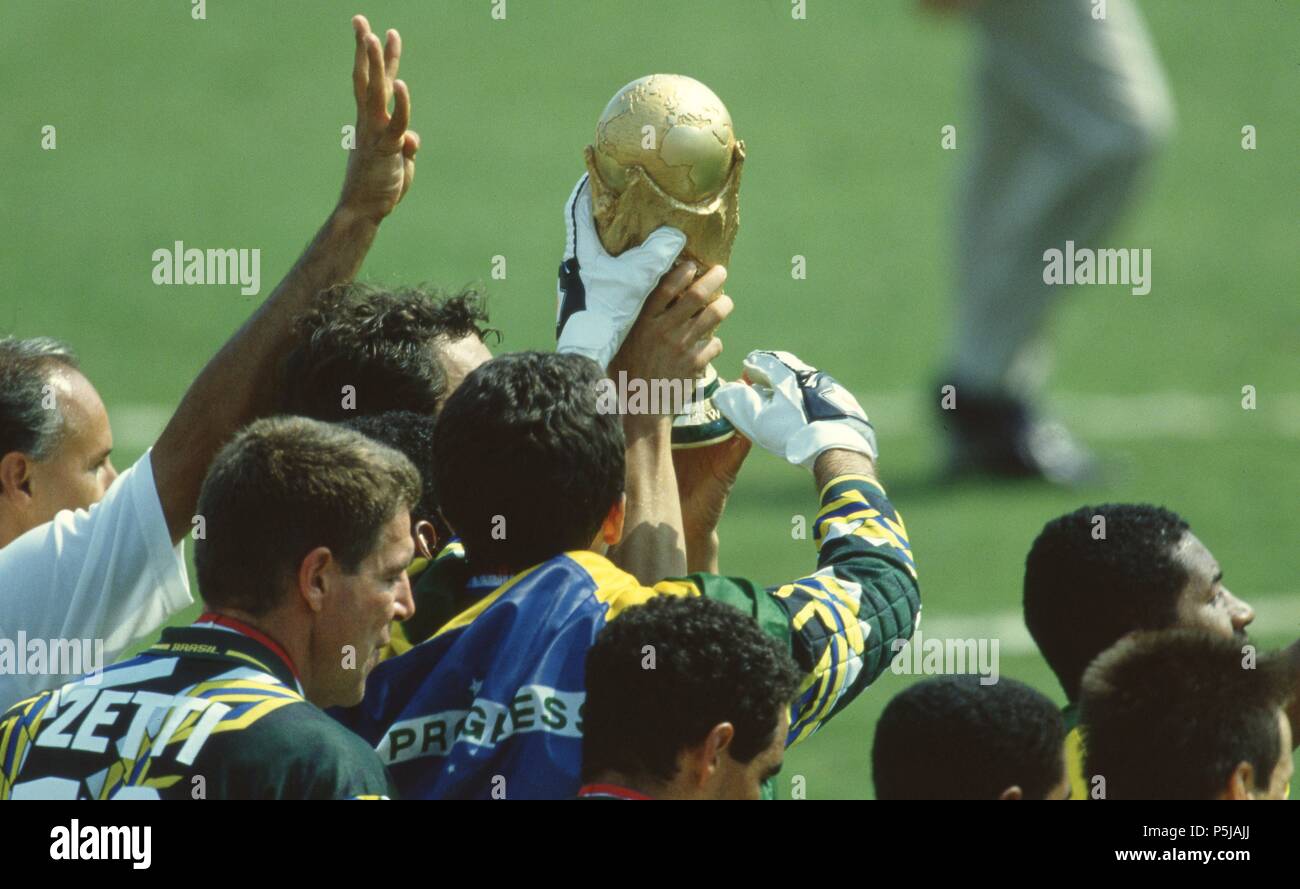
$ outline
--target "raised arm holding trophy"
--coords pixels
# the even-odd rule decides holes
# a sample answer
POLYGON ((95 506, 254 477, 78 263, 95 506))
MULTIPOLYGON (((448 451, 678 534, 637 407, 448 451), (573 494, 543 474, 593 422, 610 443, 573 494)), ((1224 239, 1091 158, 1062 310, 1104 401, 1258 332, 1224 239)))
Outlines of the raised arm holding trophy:
MULTIPOLYGON (((557 328, 558 350, 584 353, 607 368, 655 282, 676 261, 693 260, 702 274, 712 266, 727 264, 739 225, 738 193, 745 152, 744 143, 736 138, 729 113, 719 98, 703 83, 681 75, 657 74, 635 80, 616 92, 599 119, 593 142, 585 148, 586 174, 578 182, 565 208, 568 240, 560 272, 557 328), (588 294, 595 290, 609 301, 599 306, 587 305, 588 294), (609 276, 629 278, 628 288, 610 287, 609 276), (619 268, 637 265, 643 273, 621 275, 619 268), (647 269, 655 276, 648 287, 643 287, 647 269)), ((673 448, 699 447, 728 439, 735 431, 709 400, 721 381, 711 365, 696 385, 694 400, 673 420, 673 448)))

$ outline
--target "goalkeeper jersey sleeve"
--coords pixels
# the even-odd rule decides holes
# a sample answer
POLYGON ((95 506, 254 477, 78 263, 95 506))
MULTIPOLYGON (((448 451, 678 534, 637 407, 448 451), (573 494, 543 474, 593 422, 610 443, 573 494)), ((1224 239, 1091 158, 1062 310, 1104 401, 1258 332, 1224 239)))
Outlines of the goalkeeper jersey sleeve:
POLYGON ((920 600, 915 567, 905 527, 877 480, 852 474, 831 480, 822 491, 813 531, 818 553, 817 571, 795 581, 764 589, 745 579, 702 574, 660 582, 654 589, 667 593, 696 593, 734 605, 754 617, 768 634, 787 642, 804 679, 791 713, 788 746, 803 740, 850 702, 884 671, 897 647, 894 642, 910 639, 919 621, 920 600))

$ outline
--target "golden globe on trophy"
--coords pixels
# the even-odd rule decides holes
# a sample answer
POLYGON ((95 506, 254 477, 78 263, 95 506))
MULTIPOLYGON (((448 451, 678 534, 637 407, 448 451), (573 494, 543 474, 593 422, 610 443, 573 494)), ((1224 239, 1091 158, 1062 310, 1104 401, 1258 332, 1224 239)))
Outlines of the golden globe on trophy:
MULTIPOLYGON (((744 143, 735 137, 730 115, 720 99, 704 83, 682 75, 654 74, 631 82, 618 91, 605 108, 597 124, 594 142, 585 149, 595 224, 605 250, 613 256, 642 243, 649 234, 664 224, 681 230, 688 240, 681 256, 697 261, 701 274, 712 265, 728 263, 739 224, 738 199, 740 177, 745 157, 744 143)), ((698 447, 723 441, 735 431, 712 403, 711 396, 721 381, 711 365, 697 384, 694 397, 686 412, 674 418, 672 433, 674 448, 698 447)))

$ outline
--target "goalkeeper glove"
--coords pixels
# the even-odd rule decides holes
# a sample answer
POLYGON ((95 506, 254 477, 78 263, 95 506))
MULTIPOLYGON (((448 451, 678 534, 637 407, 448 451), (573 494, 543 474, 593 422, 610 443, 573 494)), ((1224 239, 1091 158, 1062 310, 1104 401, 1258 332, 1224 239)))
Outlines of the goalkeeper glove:
POLYGON ((753 351, 744 362, 746 382, 734 382, 723 385, 713 394, 714 404, 743 435, 793 464, 812 469, 818 456, 826 450, 843 449, 864 454, 874 460, 878 454, 874 430, 861 406, 850 392, 828 375, 806 364, 790 353, 777 351, 753 351))
POLYGON ((593 359, 606 369, 636 320, 646 299, 671 266, 686 243, 686 236, 677 229, 663 226, 651 233, 642 244, 614 257, 606 252, 599 238, 594 221, 588 177, 584 175, 577 183, 566 205, 565 216, 567 233, 565 255, 559 271, 557 323, 557 352, 576 352, 593 359))

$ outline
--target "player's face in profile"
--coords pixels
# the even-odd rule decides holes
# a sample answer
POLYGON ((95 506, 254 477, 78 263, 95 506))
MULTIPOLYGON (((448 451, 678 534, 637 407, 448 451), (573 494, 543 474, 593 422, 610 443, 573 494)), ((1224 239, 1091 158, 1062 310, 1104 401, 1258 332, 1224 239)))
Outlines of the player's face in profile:
POLYGON ((493 357, 478 335, 472 333, 462 338, 454 340, 440 340, 437 346, 438 356, 447 376, 448 396, 461 385, 467 375, 479 366, 493 357))
POLYGON ((317 661, 315 674, 327 678, 331 687, 312 699, 319 707, 357 704, 363 697, 366 677, 378 662, 380 649, 389 642, 389 626, 392 620, 405 620, 414 613, 414 603, 406 570, 416 550, 411 534, 409 513, 402 508, 384 525, 375 548, 362 560, 354 573, 348 574, 339 567, 331 578, 339 594, 327 596, 321 616, 320 644, 313 648, 317 661), (355 657, 344 659, 350 645, 355 657), (329 697, 323 704, 316 697, 329 697))
POLYGON ((726 753, 723 757, 726 773, 720 785, 718 799, 759 800, 761 796, 763 782, 777 774, 783 763, 786 739, 789 729, 788 711, 783 708, 771 744, 747 763, 736 762, 726 753))
POLYGON ((1232 594, 1223 583, 1223 573, 1214 557, 1194 534, 1187 532, 1175 547, 1174 560, 1182 566, 1188 577, 1178 605, 1178 626, 1204 629, 1226 637, 1237 635, 1245 638, 1247 625, 1253 621, 1255 613, 1249 605, 1232 594))
POLYGON ((25 521, 27 529, 51 520, 62 509, 85 509, 101 500, 117 474, 109 456, 113 443, 107 412, 99 395, 91 383, 80 372, 64 368, 52 373, 49 380, 56 410, 60 412, 62 429, 56 449, 46 460, 31 462, 28 489, 32 497, 25 521))

